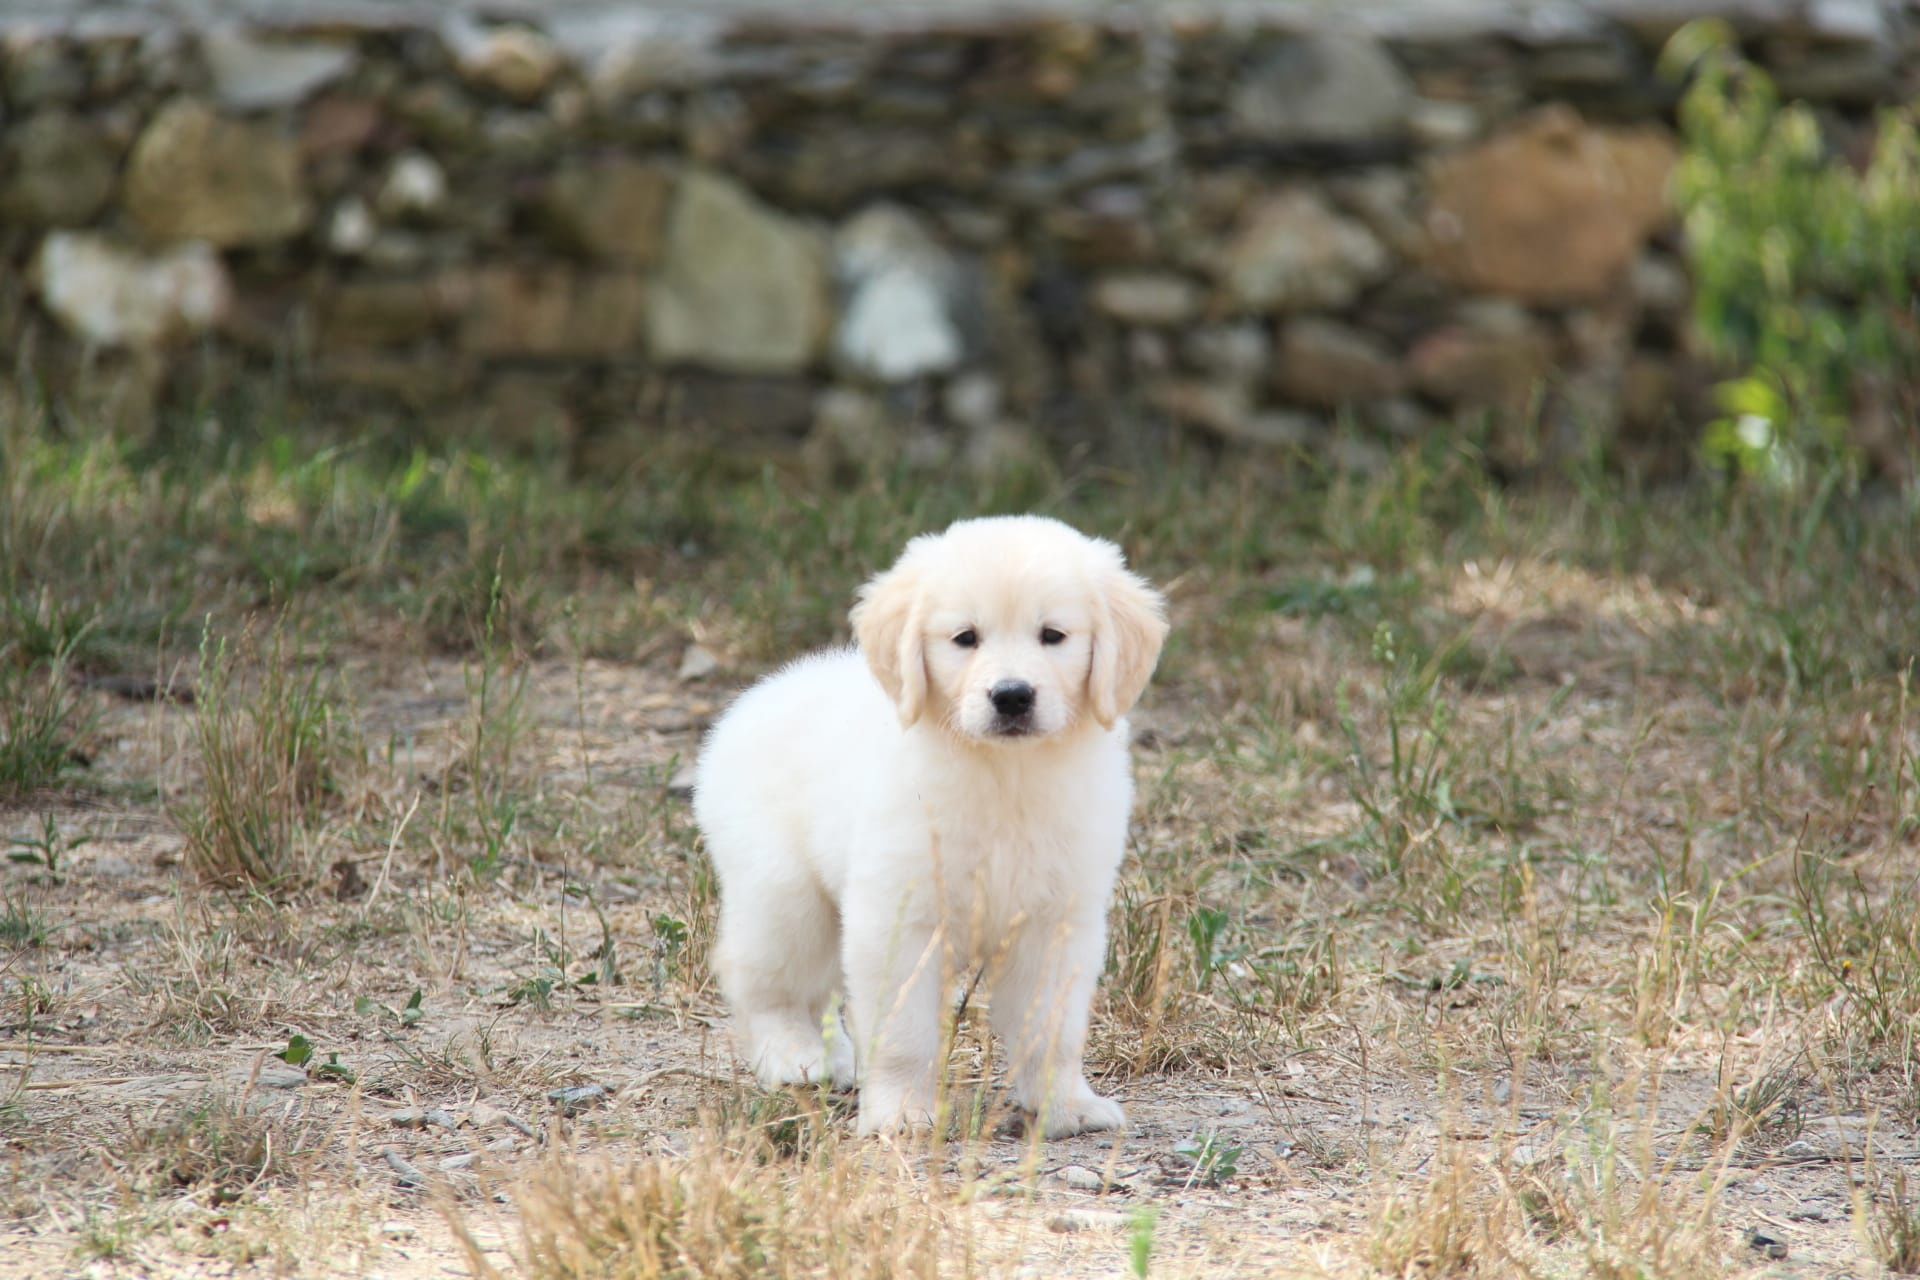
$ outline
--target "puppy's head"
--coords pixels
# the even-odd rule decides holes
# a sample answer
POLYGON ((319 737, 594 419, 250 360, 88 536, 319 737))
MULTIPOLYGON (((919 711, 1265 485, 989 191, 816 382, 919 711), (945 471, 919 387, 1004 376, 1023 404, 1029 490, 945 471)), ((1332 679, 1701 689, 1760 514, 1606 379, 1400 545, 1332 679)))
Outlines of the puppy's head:
POLYGON ((1086 537, 1058 521, 1037 517, 1000 517, 959 522, 940 534, 913 538, 894 566, 865 585, 851 616, 855 634, 876 679, 896 703, 903 724, 910 726, 926 716, 962 739, 986 743, 1017 742, 1058 736, 1093 721, 1109 729, 1134 705, 1152 674, 1167 630, 1162 597, 1127 568, 1116 545, 1086 537))

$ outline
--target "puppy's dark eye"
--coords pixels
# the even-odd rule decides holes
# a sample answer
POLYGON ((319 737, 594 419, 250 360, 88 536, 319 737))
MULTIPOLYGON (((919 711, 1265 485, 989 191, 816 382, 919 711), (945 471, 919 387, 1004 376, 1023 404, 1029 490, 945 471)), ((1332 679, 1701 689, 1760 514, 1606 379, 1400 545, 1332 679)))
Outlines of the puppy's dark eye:
POLYGON ((956 634, 953 638, 953 643, 962 648, 972 648, 978 646, 978 633, 970 627, 956 634))
POLYGON ((1052 627, 1044 627, 1040 634, 1041 644, 1051 646, 1063 643, 1067 638, 1064 632, 1052 627))

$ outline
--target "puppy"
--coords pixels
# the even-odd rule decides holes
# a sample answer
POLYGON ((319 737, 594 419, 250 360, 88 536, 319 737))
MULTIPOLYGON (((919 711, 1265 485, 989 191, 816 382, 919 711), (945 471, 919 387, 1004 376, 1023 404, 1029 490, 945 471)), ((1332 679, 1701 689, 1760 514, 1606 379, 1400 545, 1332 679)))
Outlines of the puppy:
POLYGON ((1104 958, 1106 912, 1126 837, 1132 794, 1126 715, 1150 680, 1167 630, 1162 597, 1127 569, 1119 549, 1048 518, 972 519, 912 540, 894 566, 864 586, 850 616, 859 648, 805 657, 747 691, 712 728, 696 772, 694 809, 721 886, 715 967, 741 1051, 765 1086, 827 1079, 860 1085, 858 1130, 869 1133, 929 1123, 935 1106, 947 999, 958 982, 981 974, 990 990, 991 1024, 1007 1049, 1011 1094, 1051 1138, 1124 1124, 1122 1107, 1092 1091, 1081 1065, 1091 998, 1104 958), (843 994, 850 1036, 828 1014, 834 995, 843 994))

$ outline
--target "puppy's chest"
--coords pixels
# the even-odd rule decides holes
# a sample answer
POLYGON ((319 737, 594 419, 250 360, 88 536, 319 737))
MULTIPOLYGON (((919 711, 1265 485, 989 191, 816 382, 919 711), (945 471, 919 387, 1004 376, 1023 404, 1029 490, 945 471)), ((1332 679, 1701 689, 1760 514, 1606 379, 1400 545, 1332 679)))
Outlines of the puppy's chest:
POLYGON ((985 813, 945 824, 939 835, 935 875, 948 915, 991 937, 1003 933, 1022 919, 1056 916, 1070 907, 1074 894, 1095 892, 1086 862, 1087 832, 1056 814, 1028 815, 1024 821, 1005 815, 985 813))

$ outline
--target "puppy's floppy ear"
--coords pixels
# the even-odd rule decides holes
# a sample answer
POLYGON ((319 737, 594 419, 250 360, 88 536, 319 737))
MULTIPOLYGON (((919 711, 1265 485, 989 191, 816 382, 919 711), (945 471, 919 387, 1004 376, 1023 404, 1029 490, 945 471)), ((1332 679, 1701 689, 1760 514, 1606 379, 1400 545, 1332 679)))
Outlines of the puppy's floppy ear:
POLYGON ((1168 630, 1164 598, 1143 579, 1127 570, 1118 547, 1102 542, 1106 554, 1094 580, 1096 596, 1088 686, 1089 699, 1094 716, 1104 728, 1110 728, 1131 709, 1141 695, 1155 667, 1168 630))
POLYGON ((903 727, 909 727, 918 720, 925 706, 927 688, 919 569, 906 554, 894 567, 864 584, 849 617, 855 638, 875 678, 896 705, 903 727))

